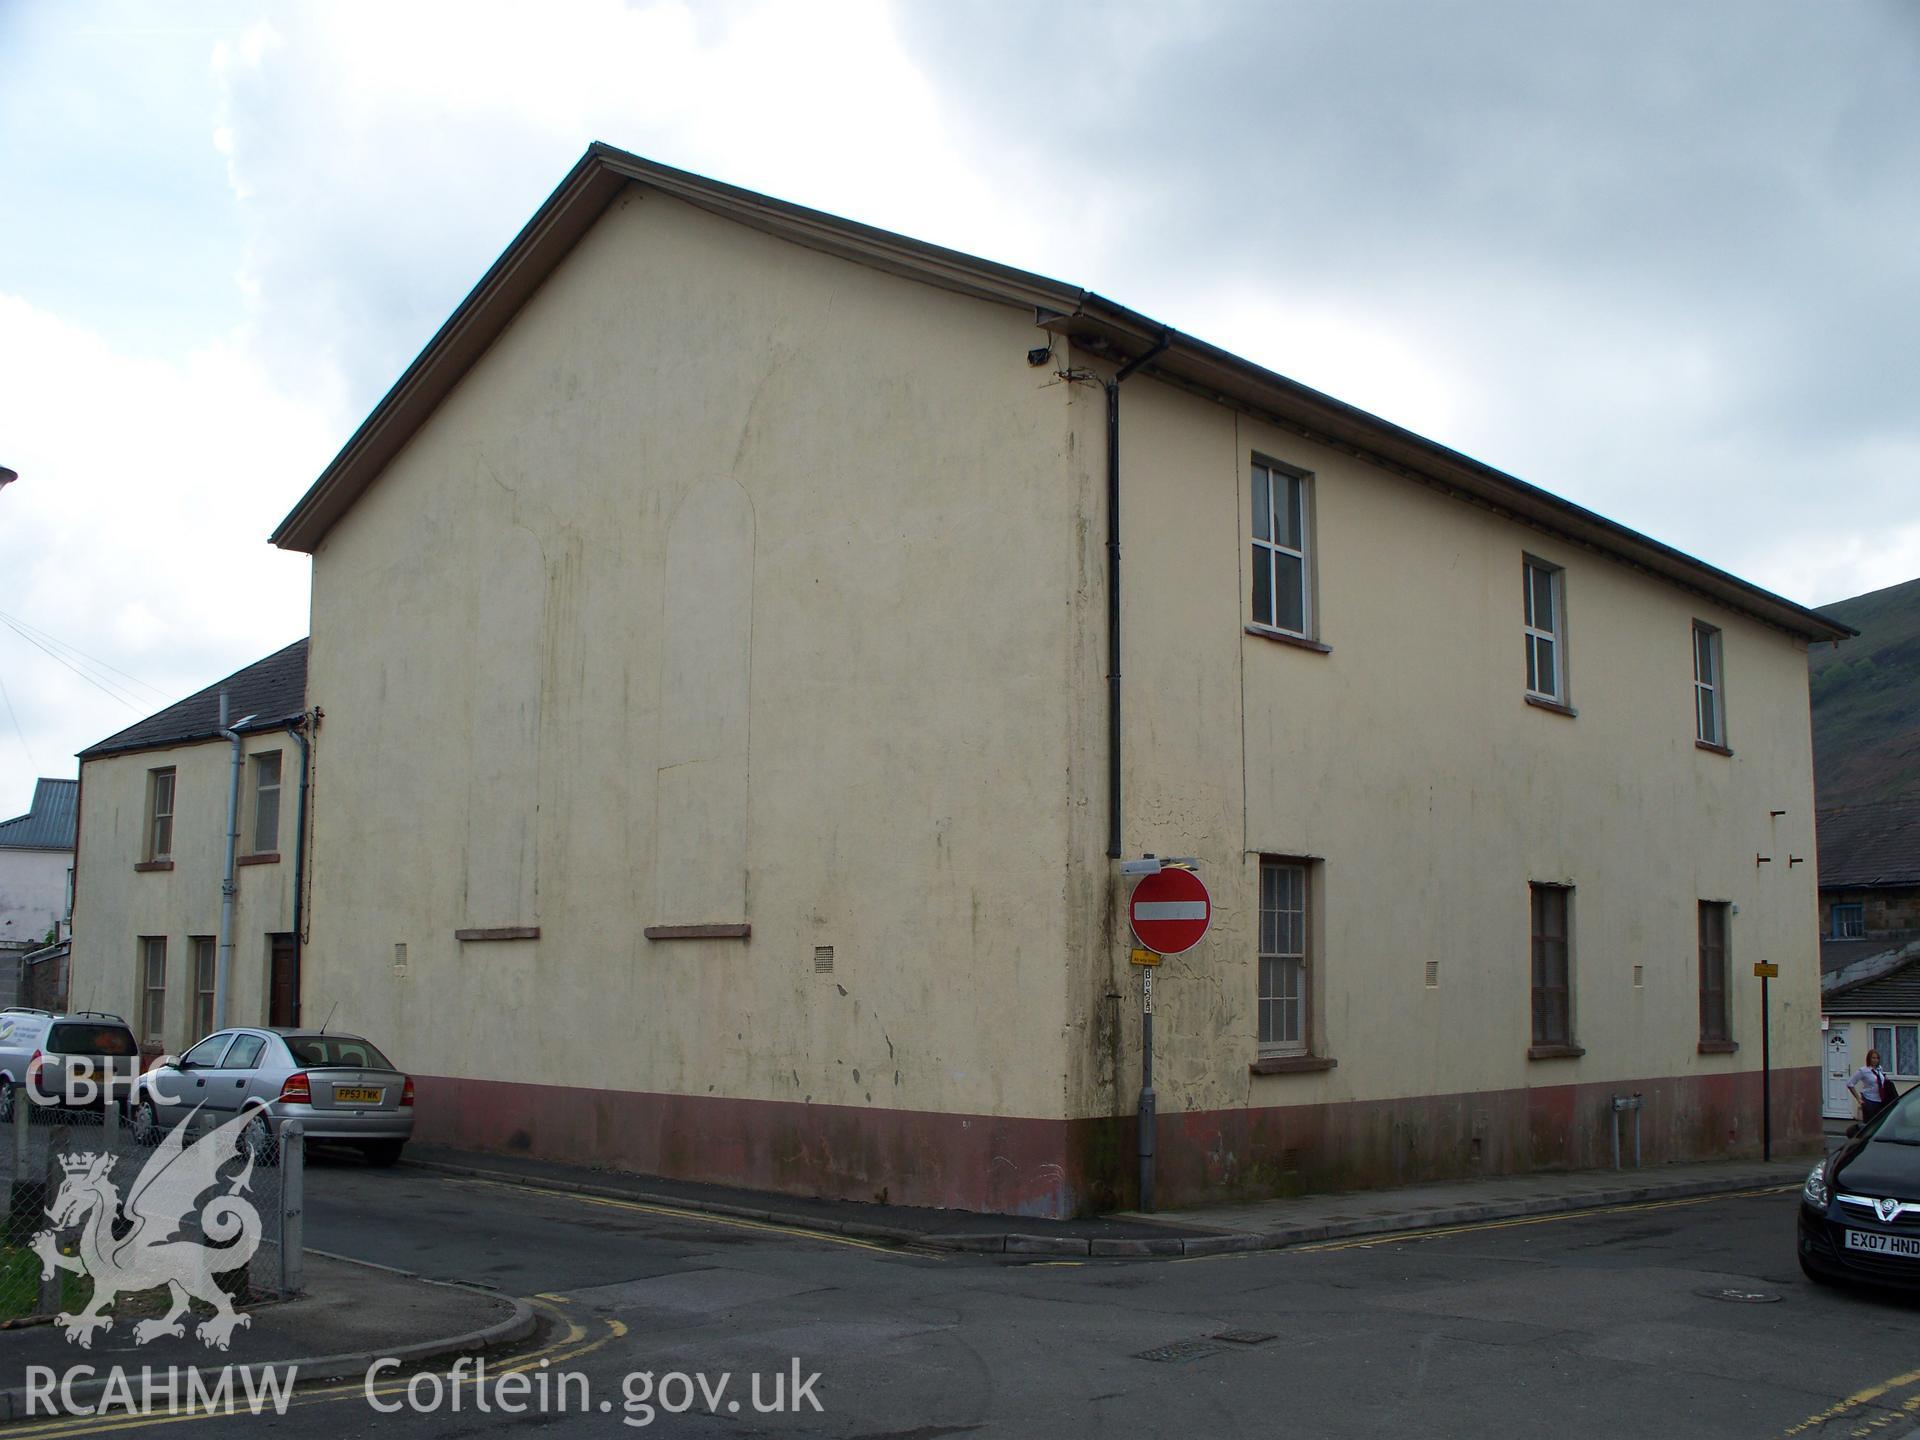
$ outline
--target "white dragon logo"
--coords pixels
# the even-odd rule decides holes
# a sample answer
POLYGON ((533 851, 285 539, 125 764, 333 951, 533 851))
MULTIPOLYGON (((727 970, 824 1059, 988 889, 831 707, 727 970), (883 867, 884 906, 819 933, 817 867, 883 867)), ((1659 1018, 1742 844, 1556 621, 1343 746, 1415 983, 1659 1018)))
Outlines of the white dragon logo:
POLYGON ((216 1313, 198 1323, 196 1334, 205 1346, 227 1351, 234 1327, 250 1325, 250 1316, 236 1311, 214 1277, 247 1264, 259 1246, 261 1225, 257 1209, 239 1194, 248 1187, 253 1167, 253 1150, 239 1141, 253 1115, 244 1113, 188 1145, 184 1141, 196 1112, 171 1130, 141 1170, 124 1202, 109 1177, 118 1157, 96 1153, 61 1156, 64 1178, 47 1214, 50 1224, 31 1244, 41 1259, 43 1281, 62 1269, 93 1279, 92 1301, 81 1314, 61 1313, 55 1318, 69 1341, 91 1349, 95 1330, 110 1330, 114 1319, 103 1312, 118 1296, 168 1287, 171 1305, 164 1317, 142 1321, 134 1327, 135 1344, 186 1334, 180 1318, 193 1298, 212 1306, 216 1313), (209 1244, 179 1235, 185 1220, 206 1191, 222 1184, 219 1171, 244 1152, 245 1168, 199 1210, 199 1227, 209 1244), (57 1249, 58 1233, 83 1224, 75 1258, 57 1249))

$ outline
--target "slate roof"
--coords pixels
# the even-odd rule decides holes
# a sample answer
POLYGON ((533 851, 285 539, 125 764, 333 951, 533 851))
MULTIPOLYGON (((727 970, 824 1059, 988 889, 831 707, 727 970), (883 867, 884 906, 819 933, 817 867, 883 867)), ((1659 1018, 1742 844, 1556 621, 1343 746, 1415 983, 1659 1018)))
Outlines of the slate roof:
POLYGON ((1820 943, 1821 972, 1823 976, 1830 976, 1856 962, 1898 949, 1904 941, 1885 938, 1873 939, 1863 938, 1841 939, 1823 938, 1820 943))
POLYGON ((253 723, 246 728, 270 728, 304 710, 308 642, 305 638, 79 752, 82 760, 124 752, 218 738, 219 696, 223 689, 229 693, 229 717, 236 721, 252 715, 253 723))
POLYGON ((69 851, 75 849, 78 780, 39 778, 28 814, 0 823, 0 848, 69 851))
POLYGON ((1886 1016, 1900 1017, 1920 1016, 1920 955, 1916 955, 1889 972, 1824 996, 1821 1009, 1825 1015, 1863 1017, 1886 1016))
POLYGON ((1824 890, 1920 885, 1920 802, 1904 801, 1837 807, 1817 813, 1817 833, 1820 887, 1824 890))

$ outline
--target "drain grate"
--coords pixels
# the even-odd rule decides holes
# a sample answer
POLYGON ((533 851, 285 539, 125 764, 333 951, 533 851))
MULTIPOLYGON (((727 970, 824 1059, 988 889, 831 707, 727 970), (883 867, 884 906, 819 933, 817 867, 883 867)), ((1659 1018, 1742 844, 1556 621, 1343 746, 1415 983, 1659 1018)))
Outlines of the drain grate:
POLYGON ((1277 1338, 1276 1333, 1245 1329, 1230 1329, 1215 1333, 1213 1339, 1239 1345, 1255 1345, 1262 1344, 1277 1338))
POLYGON ((1167 1363, 1176 1363, 1194 1360, 1212 1354, 1225 1353, 1226 1347, 1205 1338, 1196 1338, 1176 1342, 1139 1352, 1136 1357, 1143 1360, 1167 1363))

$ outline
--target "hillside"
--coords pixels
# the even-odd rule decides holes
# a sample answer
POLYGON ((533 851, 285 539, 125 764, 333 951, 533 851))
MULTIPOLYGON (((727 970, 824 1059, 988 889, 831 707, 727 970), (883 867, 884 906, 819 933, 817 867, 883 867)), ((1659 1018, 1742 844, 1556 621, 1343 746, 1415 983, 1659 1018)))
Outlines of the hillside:
POLYGON ((1821 607, 1821 612, 1862 632, 1837 646, 1813 646, 1810 662, 1817 802, 1820 808, 1890 799, 1920 800, 1920 578, 1821 607))

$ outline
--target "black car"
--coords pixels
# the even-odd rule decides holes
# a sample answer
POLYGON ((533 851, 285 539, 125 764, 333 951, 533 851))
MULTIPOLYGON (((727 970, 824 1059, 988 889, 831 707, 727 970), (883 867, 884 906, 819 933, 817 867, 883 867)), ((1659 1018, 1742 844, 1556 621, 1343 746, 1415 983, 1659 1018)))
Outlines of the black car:
POLYGON ((1817 1283, 1856 1281, 1877 1285, 1920 1288, 1920 1087, 1915 1087, 1866 1123, 1852 1130, 1849 1140, 1813 1170, 1804 1184, 1798 1224, 1798 1251, 1802 1271, 1817 1283))

